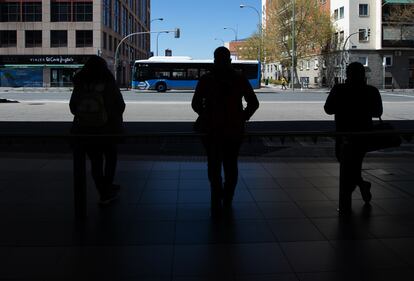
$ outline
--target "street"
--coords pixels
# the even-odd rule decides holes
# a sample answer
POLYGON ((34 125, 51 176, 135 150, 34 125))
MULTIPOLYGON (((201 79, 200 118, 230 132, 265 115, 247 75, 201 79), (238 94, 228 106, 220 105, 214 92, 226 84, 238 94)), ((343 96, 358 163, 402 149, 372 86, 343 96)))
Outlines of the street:
MULTIPOLYGON (((42 89, 31 88, 27 89, 0 88, 0 98, 17 101, 20 103, 0 103, 0 121, 72 121, 72 116, 67 107, 71 92, 69 88, 60 89, 56 88, 42 89)), ((293 92, 289 90, 282 91, 278 88, 263 88, 256 91, 260 104, 260 108, 253 117, 252 121, 326 120, 333 120, 332 116, 326 115, 323 108, 327 95, 328 89, 314 90, 309 89, 303 90, 298 89, 293 92)), ((161 93, 146 91, 129 90, 122 92, 127 105, 124 117, 125 121, 131 122, 138 121, 193 121, 197 117, 191 108, 191 101, 194 91, 170 91, 166 93, 161 93)), ((383 120, 414 120, 414 91, 409 91, 381 92, 384 108, 383 120)))

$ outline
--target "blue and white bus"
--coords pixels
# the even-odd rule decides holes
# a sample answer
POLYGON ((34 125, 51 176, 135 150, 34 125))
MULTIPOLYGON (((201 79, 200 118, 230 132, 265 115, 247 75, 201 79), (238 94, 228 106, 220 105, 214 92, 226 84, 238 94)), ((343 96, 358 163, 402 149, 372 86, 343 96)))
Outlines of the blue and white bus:
MULTIPOLYGON (((159 92, 164 92, 171 89, 183 89, 188 90, 195 89, 199 78, 204 74, 212 69, 213 64, 213 60, 194 60, 189 57, 174 57, 152 57, 146 60, 135 60, 133 72, 132 88, 137 89, 155 90, 159 92)), ((233 68, 243 73, 249 80, 254 89, 260 88, 260 65, 258 61, 240 60, 232 61, 233 68)))

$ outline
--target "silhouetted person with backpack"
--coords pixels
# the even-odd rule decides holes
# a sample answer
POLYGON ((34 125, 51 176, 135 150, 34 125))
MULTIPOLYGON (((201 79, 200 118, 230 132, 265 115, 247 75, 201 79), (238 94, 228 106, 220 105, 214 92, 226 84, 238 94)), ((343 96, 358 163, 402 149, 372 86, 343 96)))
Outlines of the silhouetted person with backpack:
MULTIPOLYGON (((383 110, 381 97, 377 88, 366 84, 365 70, 363 64, 356 62, 349 64, 346 71, 347 79, 344 84, 336 84, 332 89, 326 101, 324 108, 327 114, 335 114, 335 122, 337 132, 363 132, 372 131, 373 127, 372 117, 381 117, 383 110)), ((366 153, 367 140, 370 139, 363 136, 353 135, 352 136, 336 137, 336 156, 340 163, 340 172, 341 176, 340 189, 340 197, 339 208, 340 214, 351 214, 351 207, 352 193, 358 185, 364 202, 369 203, 372 197, 370 190, 371 183, 363 180, 361 173, 363 159, 366 153)))
MULTIPOLYGON (((123 120, 122 115, 125 109, 125 104, 121 93, 112 74, 108 68, 106 61, 102 58, 98 56, 92 56, 75 76, 73 80, 74 87, 70 101, 70 109, 74 117, 71 133, 76 134, 89 134, 93 135, 116 134, 122 133, 123 129, 123 120)), ((107 204, 115 199, 119 190, 120 186, 113 183, 117 164, 117 144, 120 138, 114 137, 95 137, 83 139, 75 144, 77 149, 84 149, 89 157, 91 162, 91 173, 100 197, 100 204, 107 204)))
POLYGON ((197 123, 200 131, 205 134, 202 139, 206 150, 208 161, 208 176, 211 187, 211 213, 212 217, 216 217, 220 215, 222 206, 230 209, 238 178, 238 156, 244 133, 245 123, 254 113, 257 109, 259 105, 257 98, 247 78, 233 69, 231 65, 230 51, 224 47, 218 47, 214 53, 214 66, 212 71, 202 76, 197 85, 192 102, 192 108, 199 116, 197 123), (225 180, 223 185, 221 171, 223 166, 225 180), (243 108, 242 99, 244 98, 247 103, 247 107, 243 108))

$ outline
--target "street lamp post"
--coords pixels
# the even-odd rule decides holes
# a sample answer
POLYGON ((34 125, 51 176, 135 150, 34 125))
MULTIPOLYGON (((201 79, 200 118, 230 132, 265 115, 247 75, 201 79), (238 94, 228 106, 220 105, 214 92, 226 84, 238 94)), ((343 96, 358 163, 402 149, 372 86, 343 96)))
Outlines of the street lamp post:
POLYGON ((159 32, 157 33, 156 44, 156 56, 158 56, 158 52, 159 48, 158 49, 159 44, 158 46, 159 42, 159 38, 160 34, 165 33, 169 33, 169 31, 164 31, 166 32, 159 32))
POLYGON ((155 21, 162 21, 165 19, 163 18, 157 18, 153 19, 149 22, 151 23, 155 21))
MULTIPOLYGON (((156 18, 151 20, 150 22, 150 26, 151 26, 152 22, 157 21, 162 21, 165 19, 161 17, 160 18, 156 18)), ((157 39, 158 41, 158 36, 157 39)))
POLYGON ((152 31, 137 32, 126 35, 118 44, 115 51, 114 64, 114 70, 115 78, 117 81, 118 57, 119 49, 123 42, 130 37, 137 35, 149 34, 156 33, 174 32, 175 34, 175 38, 179 38, 180 36, 180 30, 179 28, 175 28, 174 30, 152 31))
POLYGON ((214 38, 214 40, 219 41, 221 41, 223 46, 224 46, 224 40, 220 38, 214 38))
POLYGON ((222 29, 227 30, 232 30, 234 33, 235 37, 235 41, 238 41, 238 33, 236 29, 229 27, 225 27, 222 29))
POLYGON ((259 62, 261 61, 261 57, 262 39, 263 41, 262 34, 262 18, 260 12, 254 7, 249 5, 241 4, 240 4, 239 8, 248 8, 252 9, 257 13, 259 21, 259 31, 260 41, 258 51, 258 60, 259 62))
MULTIPOLYGON (((238 40, 238 35, 237 37, 238 33, 237 30, 233 28, 229 27, 225 27, 222 29, 227 30, 231 30, 233 31, 235 36, 235 41, 233 42, 237 42, 238 40)), ((235 60, 236 60, 238 59, 237 52, 235 52, 235 60)))
MULTIPOLYGON (((351 36, 353 36, 353 35, 365 32, 368 32, 369 29, 360 30, 356 32, 354 32, 348 35, 344 42, 343 47, 342 45, 341 60, 341 81, 342 83, 345 79, 345 71, 347 60, 346 62, 345 55, 345 51, 346 45, 351 36)), ((369 36, 369 34, 366 35, 369 36)))

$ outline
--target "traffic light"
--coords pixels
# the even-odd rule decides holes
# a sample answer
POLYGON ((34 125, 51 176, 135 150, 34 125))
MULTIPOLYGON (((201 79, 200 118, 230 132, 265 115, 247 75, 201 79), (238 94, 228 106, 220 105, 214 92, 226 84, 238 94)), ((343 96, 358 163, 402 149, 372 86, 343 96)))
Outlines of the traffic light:
POLYGON ((174 33, 174 37, 176 38, 180 38, 180 28, 175 28, 174 33))
POLYGON ((369 39, 370 35, 370 28, 368 28, 367 31, 367 36, 369 39))

